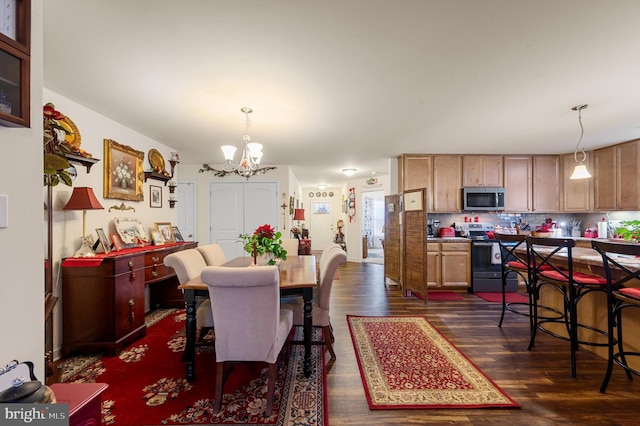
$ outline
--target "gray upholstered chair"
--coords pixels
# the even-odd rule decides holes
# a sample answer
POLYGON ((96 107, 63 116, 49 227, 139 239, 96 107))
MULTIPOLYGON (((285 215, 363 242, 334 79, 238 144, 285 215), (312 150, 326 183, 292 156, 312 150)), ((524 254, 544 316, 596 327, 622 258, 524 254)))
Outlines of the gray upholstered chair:
POLYGON ((212 304, 213 319, 216 326, 216 375, 214 413, 218 413, 221 406, 224 377, 224 363, 228 361, 244 361, 267 362, 269 370, 267 402, 265 412, 268 417, 272 411, 277 359, 293 326, 293 312, 280 308, 279 271, 277 266, 239 267, 221 267, 211 266, 204 269, 201 274, 202 281, 207 284, 212 304))
POLYGON ((287 256, 296 256, 298 255, 298 251, 299 241, 297 238, 293 238, 289 239, 282 239, 283 247, 287 252, 287 256))
POLYGON ((203 257, 205 261, 207 266, 220 266, 227 262, 227 260, 223 250, 221 246, 217 244, 213 243, 213 244, 204 245, 196 247, 203 257))
MULTIPOLYGON (((332 359, 336 358, 333 346, 333 342, 334 338, 330 321, 330 299, 333 282, 337 268, 346 262, 347 258, 346 253, 339 247, 329 247, 326 254, 321 257, 320 268, 320 280, 317 294, 314 294, 314 299, 312 305, 312 323, 313 327, 321 327, 323 332, 323 340, 320 342, 313 342, 326 345, 332 359), (323 262, 323 256, 326 260, 323 262)), ((282 305, 283 309, 291 309, 294 313, 294 326, 303 326, 304 306, 302 301, 296 300, 292 301, 288 301, 282 305)))
MULTIPOLYGON (((173 268, 177 276, 179 282, 182 284, 200 275, 201 272, 207 265, 203 256, 197 249, 187 249, 167 255, 164 259, 164 265, 173 268)), ((198 297, 196 300, 196 325, 200 330, 200 340, 202 341, 207 332, 214 327, 211 311, 211 303, 208 298, 198 297)))

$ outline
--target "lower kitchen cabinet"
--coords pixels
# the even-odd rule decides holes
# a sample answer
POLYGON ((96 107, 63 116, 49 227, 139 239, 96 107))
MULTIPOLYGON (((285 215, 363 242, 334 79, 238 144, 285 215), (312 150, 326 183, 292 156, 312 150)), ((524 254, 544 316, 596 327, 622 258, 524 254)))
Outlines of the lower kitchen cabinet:
POLYGON ((466 289, 470 287, 471 278, 470 273, 471 264, 470 249, 470 242, 432 242, 427 244, 427 281, 429 289, 433 290, 438 289, 466 289))
POLYGON ((167 283, 175 292, 179 292, 173 269, 164 267, 163 258, 170 253, 198 246, 194 241, 163 246, 130 249, 90 258, 70 258, 63 261, 62 268, 63 341, 62 348, 62 357, 77 350, 81 352, 103 350, 112 355, 118 354, 125 345, 146 334, 145 315, 145 287, 149 285, 153 295, 153 287, 167 283))

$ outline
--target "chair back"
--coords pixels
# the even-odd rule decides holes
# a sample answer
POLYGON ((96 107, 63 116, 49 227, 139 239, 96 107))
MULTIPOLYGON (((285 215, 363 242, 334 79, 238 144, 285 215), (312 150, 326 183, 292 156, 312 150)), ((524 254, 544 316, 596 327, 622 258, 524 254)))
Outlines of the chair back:
POLYGON ((262 361, 274 363, 286 337, 280 328, 279 268, 274 266, 240 267, 230 267, 208 266, 201 273, 202 280, 208 287, 211 301, 216 337, 216 362, 233 361, 262 361))
POLYGON ((530 280, 529 274, 530 272, 530 257, 528 245, 524 234, 509 234, 495 233, 494 236, 499 245, 500 250, 502 275, 505 277, 514 271, 526 278, 527 285, 530 280))
POLYGON ((296 238, 290 238, 288 239, 282 239, 282 244, 283 248, 287 251, 287 257, 293 256, 297 256, 298 254, 299 240, 296 238))
POLYGON ((203 257, 197 249, 187 249, 182 251, 172 253, 166 256, 163 261, 164 265, 173 268, 178 278, 179 284, 183 284, 199 275, 203 269, 207 266, 203 257))
POLYGON ((640 264, 637 259, 640 258, 640 244, 635 244, 608 242, 592 240, 591 244, 593 249, 601 255, 609 290, 623 287, 625 283, 634 280, 637 282, 631 287, 640 287, 640 271, 640 264))
POLYGON ((330 249, 328 253, 328 258, 324 268, 325 269, 320 271, 321 278, 319 282, 319 286, 317 304, 321 309, 328 311, 330 304, 330 298, 332 286, 336 272, 339 266, 346 263, 347 257, 345 252, 339 248, 337 249, 330 249))
POLYGON ((335 250, 342 250, 339 244, 334 243, 330 243, 323 249, 320 258, 318 265, 318 284, 322 280, 324 275, 324 271, 325 271, 330 258, 330 253, 335 250))
POLYGON ((210 244, 196 247, 204 259, 207 266, 220 266, 227 262, 226 257, 222 248, 219 244, 212 243, 214 244, 210 244))
POLYGON ((525 236, 528 245, 532 270, 531 278, 535 280, 539 275, 542 270, 545 275, 551 273, 562 279, 570 282, 573 281, 573 273, 572 248, 575 247, 575 241, 572 239, 525 236), (561 254, 563 260, 566 260, 567 268, 559 266, 557 260, 561 254))

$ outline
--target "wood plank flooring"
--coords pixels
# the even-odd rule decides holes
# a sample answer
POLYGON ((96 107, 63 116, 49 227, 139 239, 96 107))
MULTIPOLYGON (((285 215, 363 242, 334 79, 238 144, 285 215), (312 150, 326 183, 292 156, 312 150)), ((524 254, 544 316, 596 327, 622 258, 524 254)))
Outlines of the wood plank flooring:
POLYGON ((397 288, 384 286, 383 265, 350 262, 339 268, 339 279, 334 281, 331 298, 331 319, 334 329, 337 360, 328 362, 327 380, 329 401, 329 421, 331 425, 416 425, 433 424, 490 425, 496 424, 525 425, 584 424, 593 425, 634 425, 640 423, 640 376, 629 382, 621 368, 615 367, 606 395, 598 392, 606 367, 606 360, 584 350, 578 352, 577 379, 571 379, 568 343, 539 332, 534 350, 528 351, 528 318, 507 312, 502 328, 497 327, 501 305, 488 303, 470 294, 464 294, 465 301, 432 301, 427 305, 415 298, 405 298, 397 288), (420 410, 369 410, 366 400, 346 320, 347 315, 423 315, 477 366, 522 406, 518 409, 442 409, 420 410))

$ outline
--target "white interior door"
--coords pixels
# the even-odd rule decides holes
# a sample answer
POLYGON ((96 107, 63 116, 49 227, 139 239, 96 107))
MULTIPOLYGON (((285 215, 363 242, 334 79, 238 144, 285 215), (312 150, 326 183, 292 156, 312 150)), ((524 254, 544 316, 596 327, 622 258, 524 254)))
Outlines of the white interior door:
POLYGON ((277 229, 278 221, 278 211, 277 184, 273 182, 233 182, 229 183, 210 183, 210 242, 220 244, 228 259, 246 255, 241 244, 238 240, 239 235, 245 233, 252 233, 258 226, 269 224, 277 229))
POLYGON ((178 201, 176 204, 178 223, 177 225, 183 237, 186 241, 192 241, 195 239, 196 231, 196 213, 197 209, 195 196, 196 190, 196 185, 194 181, 178 181, 175 195, 178 201))

